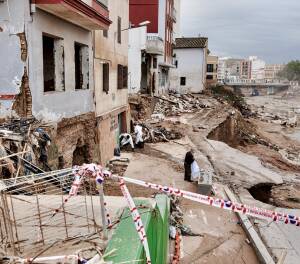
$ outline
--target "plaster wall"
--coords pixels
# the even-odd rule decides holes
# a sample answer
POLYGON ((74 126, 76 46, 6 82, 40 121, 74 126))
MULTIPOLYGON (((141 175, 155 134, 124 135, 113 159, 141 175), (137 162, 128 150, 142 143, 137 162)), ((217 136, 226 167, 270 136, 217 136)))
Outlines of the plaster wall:
POLYGON ((204 90, 205 86, 206 63, 205 54, 205 49, 198 49, 191 48, 187 49, 175 49, 174 52, 178 61, 178 66, 177 70, 170 70, 171 78, 170 76, 171 84, 171 89, 176 91, 180 93, 198 93, 204 90), (180 77, 186 77, 186 85, 180 85, 180 77))
POLYGON ((108 3, 108 8, 110 11, 110 19, 113 22, 108 31, 108 37, 103 36, 103 31, 95 31, 95 54, 94 65, 95 87, 96 111, 96 116, 100 116, 108 113, 111 111, 127 105, 128 99, 128 89, 117 89, 117 73, 118 63, 124 66, 128 66, 128 30, 124 30, 129 28, 129 4, 128 0, 117 0, 119 1, 110 0, 108 3), (103 89, 103 63, 109 63, 109 90, 107 94, 103 89), (121 28, 123 31, 121 33, 121 45, 118 41, 117 35, 118 17, 121 17, 121 28))
POLYGON ((93 69, 92 36, 91 32, 67 22, 41 10, 37 9, 37 12, 34 14, 32 23, 30 24, 29 35, 30 40, 29 51, 29 77, 33 103, 33 115, 40 119, 51 121, 58 121, 63 118, 67 118, 86 113, 94 110, 93 95, 93 69), (64 49, 65 81, 65 91, 44 92, 43 85, 43 48, 42 37, 44 33, 61 39, 64 49), (75 90, 75 74, 74 45, 77 42, 89 46, 89 89, 75 90))
POLYGON ((140 92, 141 88, 142 68, 141 70, 142 60, 142 51, 146 49, 147 33, 147 27, 139 27, 141 28, 136 28, 129 30, 128 61, 128 83, 129 93, 136 93, 140 92))
MULTIPOLYGON (((18 34, 25 33, 25 23, 29 18, 29 2, 24 0, 11 0, 0 3, 0 70, 0 95, 17 95, 20 91, 21 82, 25 67, 27 62, 26 58, 22 58, 20 38, 18 34)), ((4 117, 12 113, 10 111, 14 100, 0 100, 0 117, 4 117)))

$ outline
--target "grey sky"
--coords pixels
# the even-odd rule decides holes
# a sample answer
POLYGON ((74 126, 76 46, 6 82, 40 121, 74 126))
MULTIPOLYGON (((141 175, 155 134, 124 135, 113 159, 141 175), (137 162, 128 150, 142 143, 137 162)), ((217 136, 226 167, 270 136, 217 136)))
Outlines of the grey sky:
POLYGON ((276 63, 287 62, 293 59, 300 59, 300 0, 181 0, 181 27, 182 35, 186 37, 191 36, 207 36, 209 39, 209 48, 212 53, 220 56, 247 57, 252 55, 256 55, 264 59, 269 63, 276 63))

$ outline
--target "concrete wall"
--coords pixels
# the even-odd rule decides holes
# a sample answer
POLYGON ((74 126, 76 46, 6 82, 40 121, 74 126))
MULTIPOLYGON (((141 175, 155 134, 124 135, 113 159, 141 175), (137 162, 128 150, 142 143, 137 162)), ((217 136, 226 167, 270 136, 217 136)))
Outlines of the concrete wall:
MULTIPOLYGON (((27 60, 26 56, 22 59, 20 38, 18 34, 25 33, 25 21, 27 21, 29 16, 29 1, 21 0, 9 0, 9 2, 6 1, 0 4, 0 47, 1 45, 0 54, 0 95, 10 94, 11 95, 17 95, 20 91, 21 82, 24 71, 24 66, 26 66, 27 60)), ((11 114, 11 109, 13 102, 12 100, 0 100, 0 118, 11 114)))
POLYGON ((95 87, 96 109, 96 116, 100 116, 127 104, 128 90, 124 89, 117 90, 117 68, 118 64, 128 66, 128 30, 121 32, 122 38, 121 44, 118 43, 117 38, 117 25, 118 17, 121 17, 122 29, 127 29, 129 26, 129 6, 128 0, 117 0, 119 1, 109 0, 108 8, 110 11, 110 18, 113 22, 108 31, 108 36, 107 38, 103 36, 103 31, 95 31, 95 56, 94 65, 95 87), (103 79, 102 72, 103 68, 102 63, 109 63, 110 68, 109 83, 109 92, 107 93, 103 91, 103 79))
POLYGON ((143 26, 145 27, 136 28, 129 30, 129 34, 128 57, 128 85, 129 93, 136 93, 140 92, 141 84, 142 71, 141 67, 142 61, 142 51, 146 49, 147 33, 147 27, 143 26))
POLYGON ((201 92, 205 88, 206 60, 206 54, 205 49, 197 49, 194 48, 190 49, 175 49, 174 52, 178 61, 178 66, 177 70, 170 70, 171 78, 170 76, 171 84, 171 89, 176 91, 180 93, 197 93, 201 92), (180 83, 180 77, 186 77, 186 85, 181 87, 180 83))
POLYGON ((33 102, 33 115, 40 119, 51 121, 57 121, 64 117, 71 117, 89 112, 94 110, 93 97, 93 73, 92 34, 88 31, 65 21, 41 10, 37 9, 37 11, 34 15, 32 24, 30 26, 29 36, 30 40, 29 51, 29 76, 33 102), (42 37, 43 33, 49 34, 63 39, 65 72, 65 91, 57 91, 44 93, 43 86, 43 54, 42 37), (89 62, 89 89, 83 90, 75 90, 75 74, 74 45, 76 41, 89 47, 89 53, 90 57, 89 62))

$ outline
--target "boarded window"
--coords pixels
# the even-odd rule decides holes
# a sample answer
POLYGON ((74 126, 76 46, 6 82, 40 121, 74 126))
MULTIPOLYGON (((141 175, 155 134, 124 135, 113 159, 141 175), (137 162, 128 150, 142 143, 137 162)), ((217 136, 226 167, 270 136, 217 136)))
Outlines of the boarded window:
POLYGON ((74 45, 74 49, 75 59, 74 57, 75 63, 75 88, 76 90, 85 89, 89 89, 89 50, 88 46, 79 43, 75 43, 74 45))
POLYGON ((108 95, 109 89, 109 63, 104 63, 103 66, 103 91, 107 93, 108 95))
POLYGON ((118 81, 118 85, 117 88, 120 89, 127 88, 128 86, 128 68, 129 67, 118 64, 118 79, 117 77, 118 81))
POLYGON ((44 88, 44 92, 59 91, 65 91, 64 65, 64 51, 63 40, 59 38, 51 37, 43 34, 43 68, 44 88))
POLYGON ((117 37, 118 43, 122 44, 121 43, 121 19, 122 18, 118 17, 118 24, 117 37))
POLYGON ((180 80, 180 84, 181 86, 185 86, 186 84, 186 77, 181 77, 180 80))

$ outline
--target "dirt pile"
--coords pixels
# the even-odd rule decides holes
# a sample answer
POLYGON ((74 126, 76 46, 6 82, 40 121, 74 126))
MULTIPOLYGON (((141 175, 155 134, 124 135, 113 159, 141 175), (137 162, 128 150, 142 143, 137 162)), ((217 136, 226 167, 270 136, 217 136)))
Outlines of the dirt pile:
POLYGON ((239 95, 234 92, 232 88, 225 86, 221 85, 217 85, 212 87, 211 88, 211 92, 214 97, 215 98, 222 102, 225 101, 240 111, 242 115, 248 117, 256 115, 253 113, 243 97, 244 96, 239 95))

